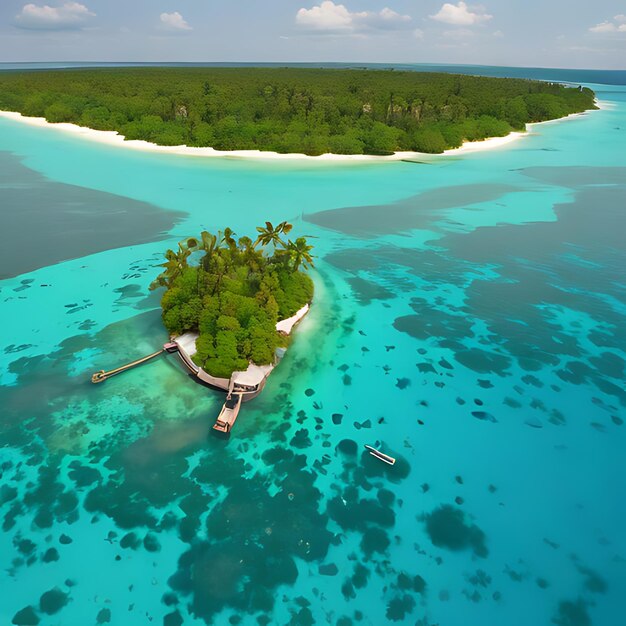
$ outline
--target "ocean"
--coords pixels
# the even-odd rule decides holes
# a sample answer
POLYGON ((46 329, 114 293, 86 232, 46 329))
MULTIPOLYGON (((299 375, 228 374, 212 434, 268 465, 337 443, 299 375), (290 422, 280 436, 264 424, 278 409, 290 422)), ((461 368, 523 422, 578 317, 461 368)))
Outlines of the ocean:
POLYGON ((620 626, 623 622, 622 590, 626 587, 626 425, 626 242, 626 72, 446 66, 446 71, 532 77, 586 84, 595 89, 603 108, 568 120, 536 126, 530 135, 496 150, 411 162, 335 162, 208 159, 133 151, 84 140, 54 128, 37 128, 0 118, 0 414, 0 623, 53 625, 351 624, 620 626), (241 237, 265 221, 289 221, 314 244, 316 299, 287 354, 260 397, 245 405, 228 441, 209 433, 224 396, 194 383, 171 355, 94 386, 90 375, 155 351, 168 338, 160 320, 159 293, 148 292, 164 250, 186 236, 230 226, 241 237), (375 444, 399 460, 390 468, 367 455, 363 444, 375 444))

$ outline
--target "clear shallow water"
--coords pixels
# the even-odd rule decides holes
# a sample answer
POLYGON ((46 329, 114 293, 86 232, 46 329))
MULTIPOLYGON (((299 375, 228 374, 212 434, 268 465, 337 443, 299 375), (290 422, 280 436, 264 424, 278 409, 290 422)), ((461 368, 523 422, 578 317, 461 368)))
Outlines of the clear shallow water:
MULTIPOLYGON (((539 624, 616 626, 622 622, 622 590, 626 584, 625 492, 625 321, 626 90, 596 87, 609 108, 579 118, 538 127, 537 134, 502 150, 421 164, 271 164, 149 155, 84 142, 53 129, 36 129, 0 119, 1 158, 20 174, 24 203, 37 217, 37 242, 70 211, 75 187, 82 188, 80 246, 67 244, 56 265, 22 244, 38 269, 0 281, 0 362, 1 569, 0 623, 27 623, 32 610, 43 624, 202 624, 206 623, 349 624, 539 624), (241 236, 266 219, 295 221, 297 232, 316 236, 318 297, 293 346, 261 398, 246 406, 228 443, 206 435, 223 398, 189 381, 173 358, 165 359, 93 387, 88 381, 92 372, 152 351, 164 339, 156 296, 147 290, 163 247, 201 229, 231 225, 241 236), (98 228, 97 211, 141 209, 144 223, 127 227, 137 238, 123 242, 98 228), (362 455, 362 445, 379 439, 400 462, 391 470, 362 455), (33 190, 44 176, 55 192, 49 207, 33 190)), ((19 209, 19 193, 11 186, 11 207, 19 209)))

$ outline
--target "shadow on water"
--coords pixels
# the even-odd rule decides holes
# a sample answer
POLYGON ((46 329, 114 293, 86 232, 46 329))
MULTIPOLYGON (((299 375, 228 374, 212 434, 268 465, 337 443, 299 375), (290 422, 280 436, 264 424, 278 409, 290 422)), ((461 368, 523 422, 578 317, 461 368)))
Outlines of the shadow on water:
POLYGON ((3 198, 0 205, 3 233, 3 240, 0 249, 0 279, 4 279, 67 260, 78 258, 102 251, 160 240, 186 214, 158 208, 146 203, 104 192, 51 181, 23 165, 15 155, 0 151, 0 190, 3 198), (28 254, 24 253, 24 233, 28 233, 28 254))

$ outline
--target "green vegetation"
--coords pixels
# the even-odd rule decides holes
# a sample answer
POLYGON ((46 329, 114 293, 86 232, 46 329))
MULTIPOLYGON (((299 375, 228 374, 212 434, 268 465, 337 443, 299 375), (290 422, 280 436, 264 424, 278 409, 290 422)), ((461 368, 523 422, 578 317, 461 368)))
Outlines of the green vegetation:
POLYGON ((46 118, 51 122, 70 122, 96 129, 118 131, 128 139, 141 139, 164 145, 210 146, 221 150, 256 149, 317 155, 328 152, 347 154, 387 154, 401 149, 435 153, 461 145, 464 140, 478 140, 523 129, 525 123, 543 121, 594 108, 594 93, 588 88, 568 88, 559 84, 528 80, 414 72, 279 68, 117 68, 0 74, 0 108, 46 118))
POLYGON ((311 247, 303 237, 285 241, 283 237, 291 231, 293 225, 283 222, 275 227, 269 222, 263 227, 259 227, 256 242, 245 236, 237 239, 229 227, 216 235, 204 231, 199 238, 189 238, 179 243, 178 250, 168 250, 165 255, 164 270, 151 285, 151 289, 167 287, 162 299, 163 321, 171 335, 178 335, 188 331, 199 331, 194 362, 212 376, 229 378, 233 371, 246 370, 250 361, 259 365, 273 363, 275 348, 286 345, 288 339, 276 331, 276 321, 290 317, 312 299, 313 281, 301 270, 313 265, 311 247))

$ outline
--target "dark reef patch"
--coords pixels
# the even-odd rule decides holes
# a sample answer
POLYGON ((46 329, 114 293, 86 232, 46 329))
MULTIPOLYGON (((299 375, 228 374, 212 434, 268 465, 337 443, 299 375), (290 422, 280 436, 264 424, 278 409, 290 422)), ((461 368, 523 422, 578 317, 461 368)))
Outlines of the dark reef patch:
POLYGON ((182 626, 184 622, 183 618, 179 611, 177 610, 166 615, 165 616, 163 622, 163 626, 182 626))
POLYGON ((135 550, 139 548, 142 542, 139 538, 133 531, 124 535, 121 540, 119 544, 121 548, 126 549, 131 549, 135 550))
POLYGON ((584 585, 587 590, 593 593, 603 594, 607 592, 608 586, 607 582, 598 573, 591 569, 579 564, 577 566, 578 571, 585 577, 584 585))
POLYGON ((460 350, 455 353, 455 357, 458 362, 479 374, 494 373, 503 376, 510 365, 511 359, 505 356, 493 352, 472 348, 474 349, 460 350))
POLYGON ((13 618, 11 623, 17 626, 37 626, 40 622, 39 618, 32 606, 29 606, 22 609, 15 614, 13 618))
POLYGON ((68 476, 76 483, 77 487, 84 487, 89 486, 97 482, 100 478, 100 472, 95 468, 80 464, 78 461, 73 461, 69 464, 71 469, 68 476))
POLYGON ((358 589, 366 587, 370 576, 370 570, 360 563, 355 564, 354 573, 351 579, 354 588, 358 589))
POLYGON ((416 604, 414 598, 410 595, 406 594, 392 599, 387 606, 386 616, 390 621, 395 622, 404 621, 409 614, 414 610, 416 604))
POLYGON ((435 546, 455 551, 459 551, 471 548, 477 556, 484 558, 489 554, 486 545, 486 538, 484 532, 474 524, 470 522, 462 511, 449 505, 443 505, 424 517, 427 532, 432 542, 435 546))
POLYGON ((424 594, 427 585, 425 580, 419 575, 412 576, 402 571, 397 578, 396 584, 399 589, 406 590, 412 590, 417 593, 424 594))
POLYGON ((337 565, 333 563, 328 564, 324 564, 319 566, 318 570, 320 575, 329 576, 333 576, 337 575, 338 571, 339 571, 337 565))
POLYGON ((293 458, 294 454, 292 451, 285 447, 279 446, 275 446, 275 447, 265 450, 261 456, 262 460, 268 465, 274 465, 280 462, 288 460, 293 458))
POLYGON ((390 540, 386 532, 380 528, 373 527, 366 530, 363 535, 360 546, 364 554, 369 557, 375 552, 383 554, 390 545, 390 540))
POLYGON ((497 419, 494 416, 487 412, 483 411, 472 411, 472 416, 479 420, 486 421, 493 423, 497 423, 497 419))
POLYGON ((576 601, 563 601, 559 604, 556 616, 550 621, 558 626, 591 626, 592 622, 587 610, 586 604, 581 598, 576 601))
POLYGON ((420 298, 414 298, 411 305, 416 314, 396 318, 393 325, 397 330, 418 339, 427 339, 431 337, 465 337, 472 336, 471 321, 464 316, 448 313, 430 306, 427 301, 420 298))
POLYGON ((151 552, 156 552, 160 551, 161 547, 160 543, 157 536, 152 533, 147 533, 143 540, 143 545, 146 551, 151 552))
MULTIPOLYGON (((227 607, 241 613, 270 612, 276 599, 273 590, 276 586, 293 584, 297 576, 296 557, 311 562, 323 559, 327 553, 333 537, 327 529, 327 517, 318 512, 319 492, 314 486, 315 475, 305 469, 305 456, 295 455, 281 459, 273 458, 273 472, 280 478, 280 490, 273 495, 269 493, 263 477, 258 475, 242 480, 244 469, 243 462, 222 454, 220 467, 225 477, 229 476, 227 497, 212 509, 206 520, 206 530, 211 541, 194 541, 187 552, 180 557, 178 570, 169 580, 169 584, 179 595, 190 596, 192 612, 210 624, 216 613, 227 607)), ((198 466, 191 476, 202 483, 211 482, 212 471, 198 466)))
POLYGON ((356 455, 358 451, 357 443, 353 440, 347 439, 343 439, 338 443, 336 447, 338 451, 344 454, 349 455, 356 455))
POLYGON ((358 499, 356 491, 347 487, 342 497, 338 496, 328 501, 327 512, 328 516, 336 522, 345 530, 358 530, 364 532, 372 523, 384 527, 391 527, 395 522, 395 514, 391 508, 371 499, 358 499))
POLYGON ((44 554, 42 558, 42 561, 46 563, 54 562, 59 560, 59 554, 57 549, 55 548, 49 548, 44 554))
POLYGON ((309 432, 305 427, 296 431, 290 442, 290 446, 297 449, 304 449, 309 447, 313 444, 309 436, 309 432))
POLYGON ((58 588, 54 588, 42 594, 39 603, 41 611, 49 615, 55 614, 58 612, 67 604, 69 596, 58 588))
POLYGON ((378 283, 372 282, 359 277, 353 277, 348 279, 348 281, 358 302, 365 305, 370 303, 374 300, 388 300, 394 298, 395 294, 391 291, 378 283))
POLYGON ((332 420, 333 424, 338 425, 342 424, 343 414, 339 413, 333 413, 332 416, 332 420))

